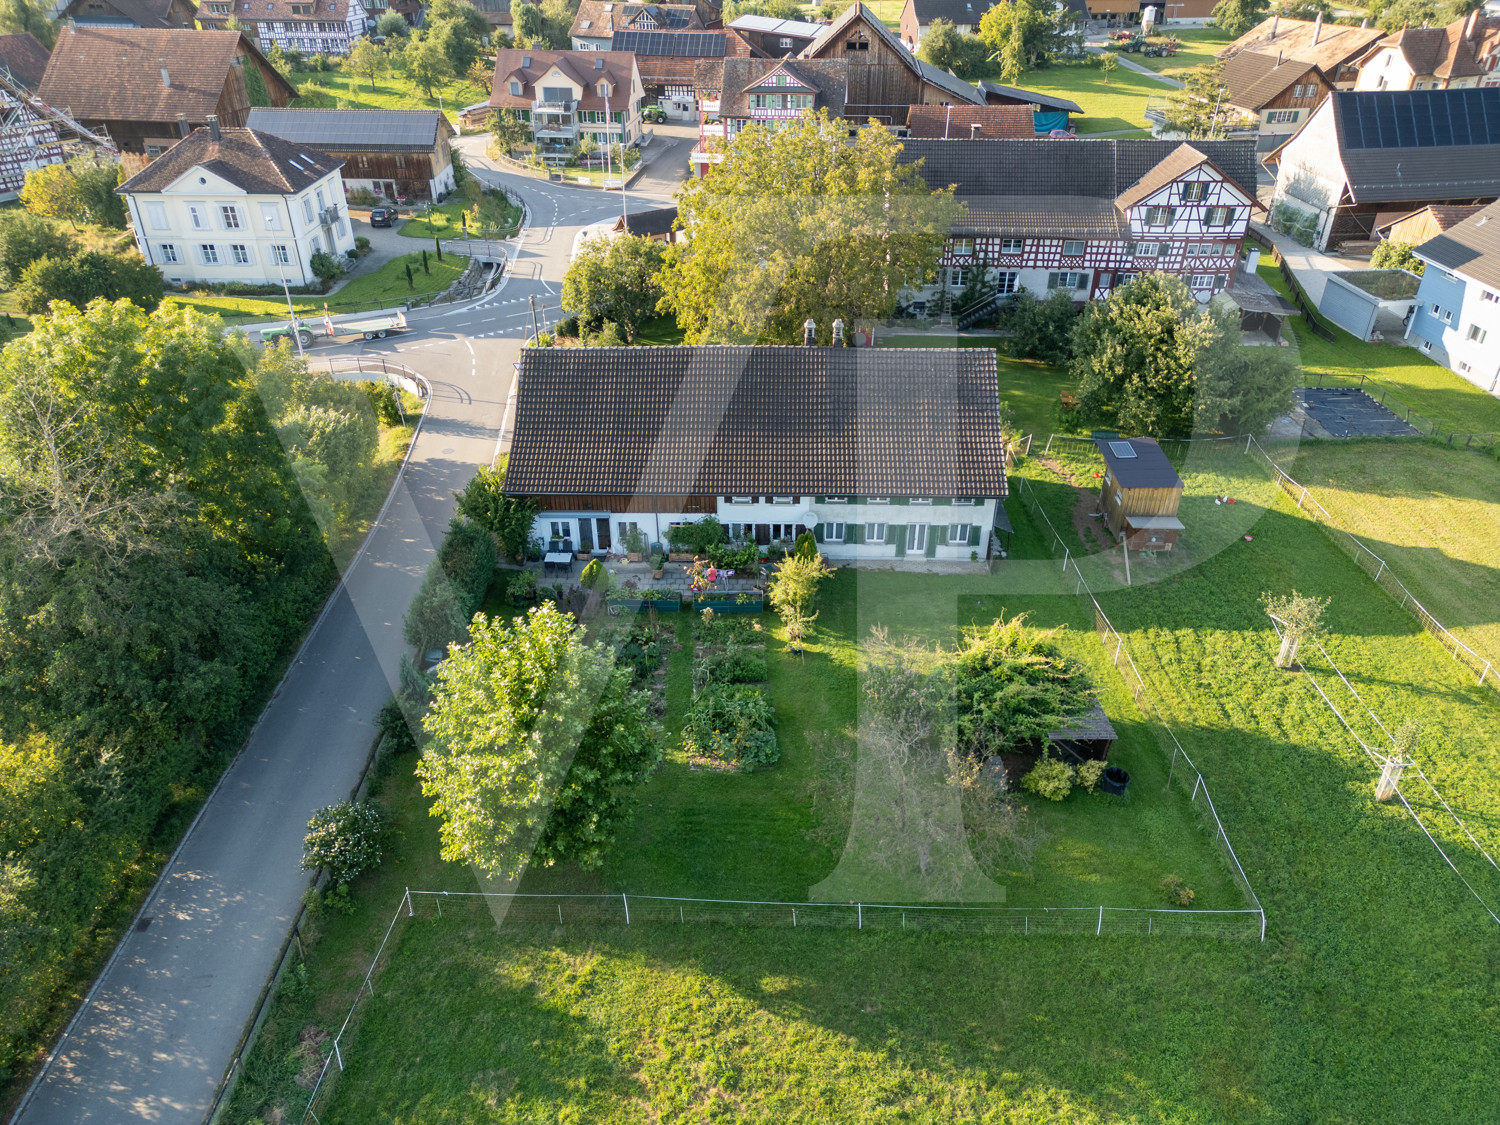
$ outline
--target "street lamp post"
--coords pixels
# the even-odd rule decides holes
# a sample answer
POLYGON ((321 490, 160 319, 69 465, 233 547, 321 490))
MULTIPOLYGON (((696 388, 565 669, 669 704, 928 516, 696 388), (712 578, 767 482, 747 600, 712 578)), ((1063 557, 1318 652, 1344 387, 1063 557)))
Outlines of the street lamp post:
POLYGON ((289 328, 297 347, 299 358, 306 358, 302 343, 300 330, 289 291, 280 250, 273 248, 273 255, 276 259, 279 273, 289 313, 289 328))

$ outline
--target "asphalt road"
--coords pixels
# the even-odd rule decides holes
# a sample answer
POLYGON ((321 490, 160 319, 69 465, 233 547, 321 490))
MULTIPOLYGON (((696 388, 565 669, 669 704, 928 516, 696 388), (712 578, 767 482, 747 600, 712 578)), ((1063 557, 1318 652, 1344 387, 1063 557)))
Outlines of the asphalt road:
MULTIPOLYGON (((204 1119, 310 880, 298 867, 306 822, 315 809, 349 796, 375 739, 374 714, 391 693, 404 650, 400 620, 455 509, 453 495, 509 442, 506 426, 520 344, 532 331, 531 297, 539 304, 538 321, 555 322, 568 255, 579 229, 620 213, 621 195, 494 172, 472 151, 469 165, 526 201, 529 225, 506 277, 490 296, 467 305, 412 313, 408 334, 374 343, 313 350, 308 358, 355 354, 393 358, 426 376, 434 388, 424 422, 387 510, 328 603, 255 729, 155 886, 138 923, 123 939, 13 1121, 16 1125, 77 1125, 150 1121, 159 1125, 195 1125, 204 1119)), ((629 207, 667 198, 686 164, 687 147, 672 137, 627 199, 629 207)))

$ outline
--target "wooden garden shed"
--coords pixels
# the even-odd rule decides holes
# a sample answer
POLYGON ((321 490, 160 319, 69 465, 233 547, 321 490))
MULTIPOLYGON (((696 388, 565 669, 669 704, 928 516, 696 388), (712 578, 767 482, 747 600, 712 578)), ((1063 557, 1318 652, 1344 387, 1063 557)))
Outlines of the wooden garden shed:
POLYGON ((1158 444, 1150 438, 1097 437, 1095 441, 1106 463, 1100 501, 1107 525, 1114 535, 1123 539, 1130 550, 1160 551, 1173 549, 1183 525, 1178 516, 1183 482, 1158 444))
POLYGON ((1062 760, 1077 763, 1092 759, 1106 762, 1117 734, 1099 701, 1095 699, 1089 711, 1082 715, 1067 720, 1063 728, 1049 732, 1048 738, 1057 749, 1062 760))

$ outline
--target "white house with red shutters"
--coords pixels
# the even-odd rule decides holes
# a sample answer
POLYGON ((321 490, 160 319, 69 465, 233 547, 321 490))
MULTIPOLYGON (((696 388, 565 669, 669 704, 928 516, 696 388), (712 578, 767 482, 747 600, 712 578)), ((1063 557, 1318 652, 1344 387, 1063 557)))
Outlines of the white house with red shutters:
POLYGON ((921 175, 934 188, 956 185, 956 197, 967 204, 967 214, 953 226, 936 282, 909 297, 919 312, 952 314, 962 327, 993 311, 1000 299, 1024 289, 1042 296, 1062 289, 1079 302, 1101 299, 1141 272, 1164 272, 1181 276, 1201 303, 1232 284, 1249 217, 1263 206, 1255 199, 1255 142, 1246 140, 1183 142, 1152 140, 907 140, 902 161, 922 160, 921 175), (960 295, 971 285, 980 270, 995 289, 980 306, 959 307, 960 295))

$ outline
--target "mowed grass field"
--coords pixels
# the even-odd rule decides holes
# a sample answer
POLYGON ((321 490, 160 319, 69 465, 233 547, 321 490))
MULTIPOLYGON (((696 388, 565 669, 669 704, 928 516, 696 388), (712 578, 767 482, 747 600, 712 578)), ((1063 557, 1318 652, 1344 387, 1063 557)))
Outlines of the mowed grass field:
MULTIPOLYGON (((488 912, 447 899, 440 920, 430 899, 403 923, 343 1059, 348 1070, 319 1118, 324 1122, 1168 1122, 1464 1122, 1489 1120, 1500 1093, 1500 1011, 1492 1001, 1497 928, 1402 807, 1373 801, 1374 767, 1301 675, 1273 669, 1274 639, 1259 596, 1293 589, 1330 597, 1328 650, 1387 725, 1409 716, 1423 724, 1416 760, 1492 855, 1500 843, 1500 702, 1447 655, 1240 454, 1196 449, 1184 467, 1193 502, 1184 505, 1189 567, 1137 574, 1135 588, 1107 587, 1107 568, 1097 569, 1102 601, 1211 787, 1217 809, 1270 916, 1267 942, 1111 937, 976 937, 708 926, 498 926, 488 912), (1228 492, 1240 501, 1226 510, 1206 497, 1228 492)), ((387 795, 400 820, 395 856, 355 888, 355 914, 327 918, 301 983, 282 994, 229 1117, 241 1123, 281 1106, 300 1119, 304 1096, 288 1080, 309 1061, 297 1038, 305 1028, 337 1028, 405 886, 474 890, 470 872, 436 862, 436 830, 409 778, 410 758, 398 761, 387 795)), ((876 616, 898 629, 1043 603, 1056 562, 1014 558, 990 577, 858 572, 852 603, 857 621, 876 616)), ((622 839, 623 863, 706 874, 729 857, 763 856, 766 867, 785 866, 786 826, 756 824, 754 800, 717 820, 706 802, 698 823, 640 820, 622 839)), ((1500 903, 1500 879, 1414 780, 1405 787, 1415 809, 1479 894, 1500 903)), ((837 699, 841 675, 810 657, 804 695, 837 699)), ((638 795, 689 812, 660 773, 638 795)), ((1078 602, 1052 578, 1053 619, 1073 619, 1078 602)), ((1012 510, 1020 544, 1041 542, 1025 510, 1012 510)), ((782 729, 787 767, 795 769, 796 732, 782 729)), ((783 784, 772 772, 713 781, 783 784)), ((809 852, 808 877, 827 861, 809 852)))
POLYGON ((1319 442, 1301 445, 1293 463, 1284 465, 1340 522, 1379 555, 1422 603, 1463 641, 1500 665, 1500 461, 1473 452, 1414 442, 1319 442))

